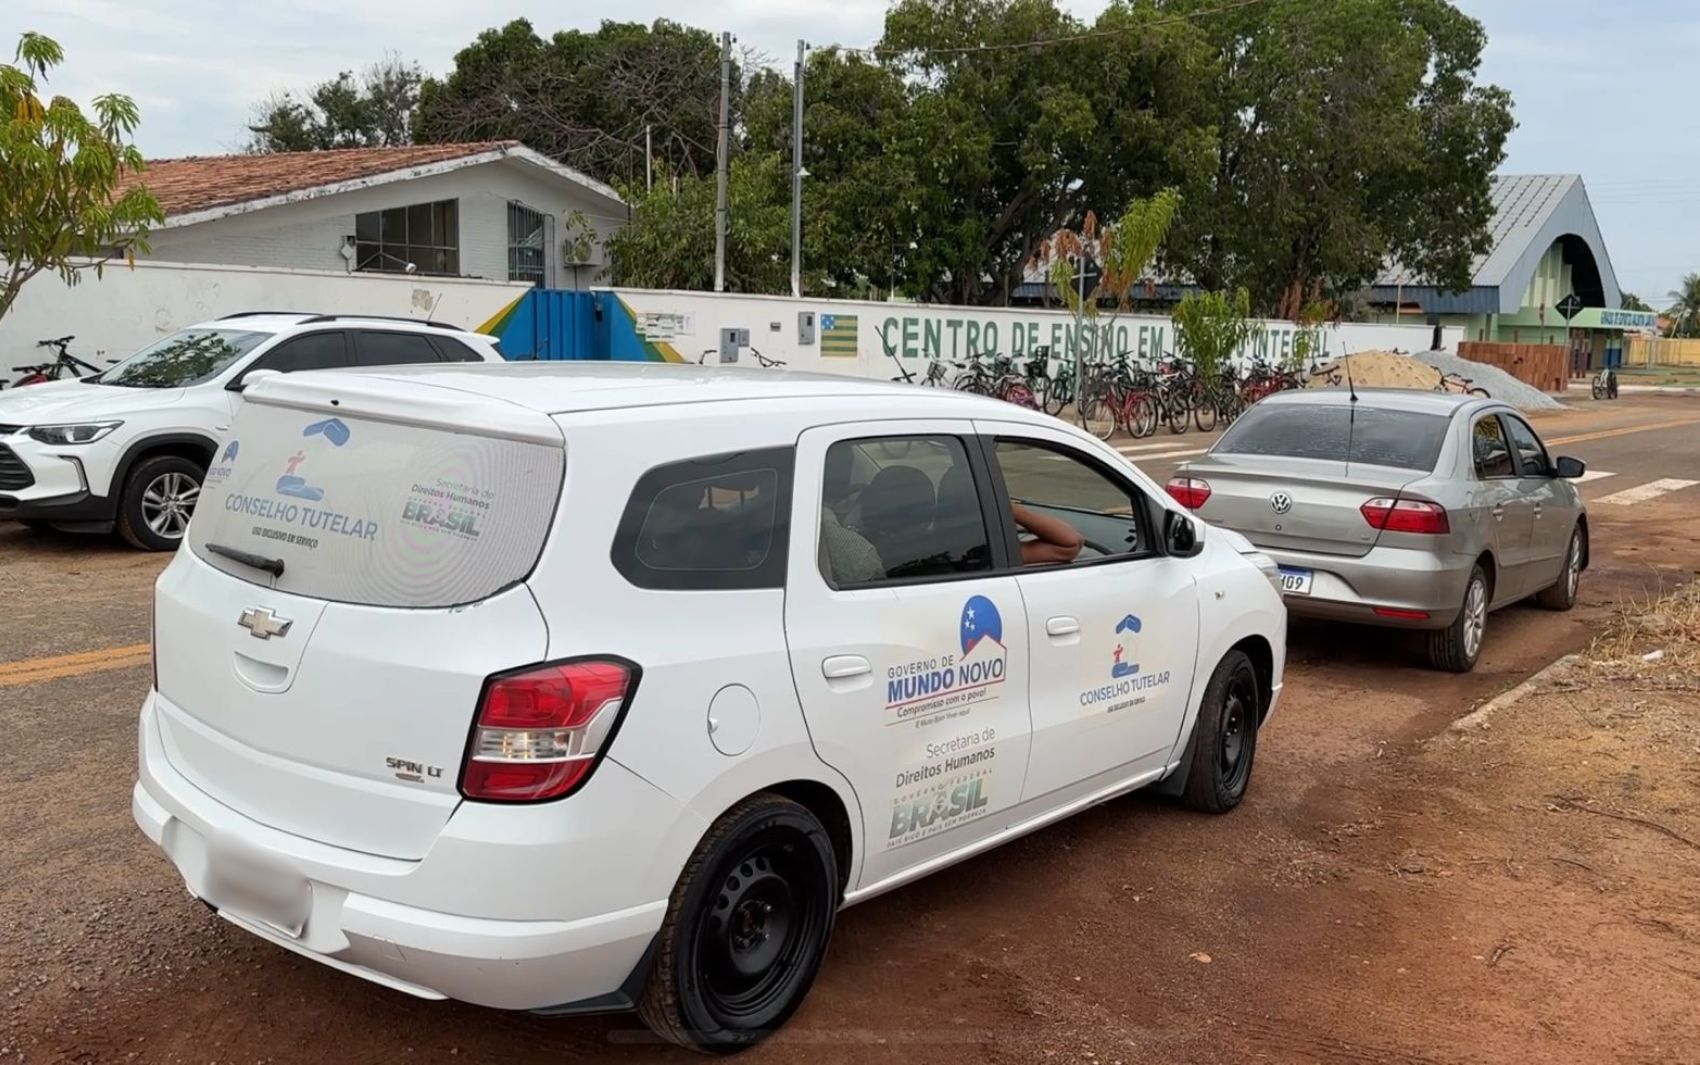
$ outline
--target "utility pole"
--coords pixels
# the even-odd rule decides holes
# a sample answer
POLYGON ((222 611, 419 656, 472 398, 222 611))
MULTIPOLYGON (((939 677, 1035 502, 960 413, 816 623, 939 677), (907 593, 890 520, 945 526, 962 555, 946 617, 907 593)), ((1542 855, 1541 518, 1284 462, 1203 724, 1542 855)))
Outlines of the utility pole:
POLYGON ((791 270, 791 290, 793 298, 801 296, 802 224, 802 193, 805 174, 803 166, 803 144, 804 88, 806 43, 800 39, 797 43, 797 56, 794 75, 793 125, 792 226, 791 270))
POLYGON ((653 171, 652 128, 650 124, 645 125, 646 173, 646 192, 653 189, 653 171))
POLYGON ((717 153, 716 209, 715 213, 716 239, 714 291, 725 292, 725 270, 727 227, 727 202, 728 190, 731 60, 732 35, 728 32, 722 32, 721 85, 717 153))

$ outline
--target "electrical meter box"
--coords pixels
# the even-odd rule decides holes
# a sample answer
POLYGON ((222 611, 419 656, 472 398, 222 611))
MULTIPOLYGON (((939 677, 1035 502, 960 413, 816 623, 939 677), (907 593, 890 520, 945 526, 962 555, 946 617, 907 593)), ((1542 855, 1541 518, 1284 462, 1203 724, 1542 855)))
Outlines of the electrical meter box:
POLYGON ((720 343, 719 348, 720 360, 722 364, 738 362, 740 350, 751 346, 750 333, 747 328, 723 328, 720 332, 720 343))
POLYGON ((804 311, 798 313, 798 332, 797 341, 800 346, 807 346, 816 344, 816 313, 811 311, 804 311))

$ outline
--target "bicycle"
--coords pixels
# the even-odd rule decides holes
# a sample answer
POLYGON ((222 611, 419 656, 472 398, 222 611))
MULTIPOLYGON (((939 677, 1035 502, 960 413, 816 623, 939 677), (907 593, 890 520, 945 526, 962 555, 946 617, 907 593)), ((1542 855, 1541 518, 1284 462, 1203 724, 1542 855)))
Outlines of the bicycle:
MULTIPOLYGON (((64 337, 41 340, 36 343, 37 348, 49 347, 57 350, 53 362, 36 365, 24 365, 13 368, 24 375, 10 385, 15 388, 63 379, 66 374, 75 379, 85 376, 103 373, 104 369, 70 354, 68 350, 69 343, 76 338, 73 334, 64 337)), ((108 360, 108 365, 114 365, 120 360, 108 360)))
POLYGON ((1619 393, 1617 376, 1614 369, 1606 368, 1595 375, 1591 383, 1591 393, 1594 400, 1610 399, 1614 400, 1618 398, 1619 393))
POLYGON ((1474 386, 1473 380, 1457 373, 1447 372, 1440 375, 1440 379, 1434 387, 1435 392, 1458 394, 1467 394, 1483 398, 1491 398, 1488 390, 1484 387, 1474 386))

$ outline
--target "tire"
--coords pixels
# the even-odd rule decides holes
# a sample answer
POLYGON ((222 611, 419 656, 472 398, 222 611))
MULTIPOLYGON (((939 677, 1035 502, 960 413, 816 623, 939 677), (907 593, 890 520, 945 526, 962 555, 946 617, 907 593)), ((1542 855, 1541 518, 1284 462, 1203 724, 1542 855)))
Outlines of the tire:
POLYGON ((1129 421, 1131 425, 1131 434, 1137 438, 1144 438, 1153 435, 1158 427, 1159 415, 1157 404, 1151 393, 1142 391, 1134 395, 1129 421))
POLYGON ((1555 583, 1537 594, 1537 603, 1545 609, 1563 612, 1572 609, 1576 601, 1585 548, 1585 536, 1579 525, 1574 529, 1570 538, 1561 575, 1555 583))
POLYGON ((121 537, 133 547, 148 551, 174 551, 181 543, 202 486, 204 467, 189 459, 171 454, 142 460, 129 472, 119 501, 116 528, 121 537))
POLYGON ((1591 388, 1591 394, 1593 399, 1597 401, 1605 399, 1607 395, 1607 390, 1605 385, 1597 376, 1592 383, 1591 388))
POLYGON ((833 846, 821 822, 802 805, 770 793, 760 793, 738 804, 716 821, 689 860, 671 896, 653 968, 638 1005, 639 1017, 659 1035, 688 1048, 725 1053, 751 1046, 782 1026, 805 997, 825 956, 840 899, 839 871, 833 846))
POLYGON ((1190 425, 1191 413, 1183 397, 1176 395, 1172 395, 1164 402, 1162 411, 1163 419, 1172 434, 1178 435, 1186 433, 1190 425))
POLYGON ((1083 396, 1077 409, 1081 428, 1101 440, 1107 441, 1114 437, 1117 427, 1119 398, 1112 394, 1083 396))
POLYGON ((1242 800, 1250 782, 1262 709, 1262 691, 1252 662, 1245 653, 1235 650, 1226 655, 1216 668, 1206 689, 1199 713, 1185 785, 1180 797, 1182 804, 1191 809, 1218 814, 1233 810, 1242 800))
POLYGON ((1193 412, 1194 423, 1201 433, 1208 433, 1214 431, 1217 425, 1220 412, 1217 404, 1212 397, 1206 395, 1194 397, 1193 412))
POLYGON ((1485 388, 1477 386, 1468 388, 1468 394, 1481 398, 1491 398, 1491 393, 1485 388))
POLYGON ((1472 568, 1458 616, 1450 626, 1428 633, 1427 658, 1430 668, 1459 674, 1470 672, 1476 664, 1485 638, 1485 626, 1490 599, 1486 575, 1479 564, 1472 568))

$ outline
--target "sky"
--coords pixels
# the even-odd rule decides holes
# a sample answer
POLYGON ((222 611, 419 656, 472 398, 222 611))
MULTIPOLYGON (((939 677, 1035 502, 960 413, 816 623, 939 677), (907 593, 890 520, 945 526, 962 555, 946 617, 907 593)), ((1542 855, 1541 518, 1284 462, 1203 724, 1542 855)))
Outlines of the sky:
MULTIPOLYGON (((735 34, 741 43, 788 62, 797 41, 866 45, 880 36, 885 0, 724 0, 716 6, 672 0, 626 0, 617 6, 572 0, 490 0, 472 5, 461 0, 8 0, 0 6, 0 50, 9 53, 19 31, 43 31, 66 48, 67 63, 54 72, 51 89, 83 102, 101 91, 128 92, 141 108, 140 146, 150 158, 235 151, 242 144, 253 103, 283 89, 298 89, 394 52, 440 74, 479 30, 527 16, 542 34, 569 27, 590 29, 612 12, 625 21, 669 18, 735 34)), ((1489 38, 1480 76, 1513 92, 1518 127, 1509 140, 1505 173, 1582 173, 1620 284, 1660 308, 1683 274, 1700 270, 1700 124, 1687 116, 1700 87, 1700 1, 1686 0, 1454 0, 1484 24, 1489 38)), ((1064 6, 1087 19, 1103 7, 1102 0, 1063 0, 1064 6)))

